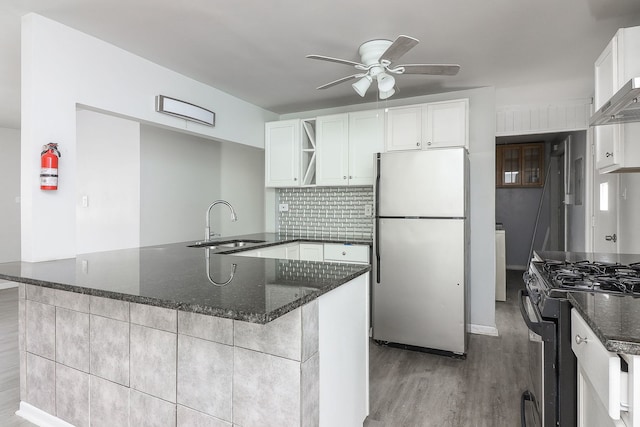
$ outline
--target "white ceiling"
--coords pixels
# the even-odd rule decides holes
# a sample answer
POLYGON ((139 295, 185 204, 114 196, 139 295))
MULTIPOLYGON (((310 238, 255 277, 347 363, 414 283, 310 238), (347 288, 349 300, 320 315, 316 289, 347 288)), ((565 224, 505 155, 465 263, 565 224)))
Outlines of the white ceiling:
POLYGON ((400 91, 394 98, 414 96, 484 86, 511 87, 550 81, 577 79, 592 82, 592 64, 617 28, 640 25, 640 0, 368 0, 318 0, 314 1, 276 0, 0 0, 0 107, 0 127, 19 127, 20 89, 20 17, 29 12, 35 12, 89 34, 276 113, 285 113, 374 101, 377 93, 371 89, 364 99, 355 94, 348 82, 319 92, 317 86, 354 73, 347 65, 305 59, 305 55, 313 53, 358 61, 357 48, 362 42, 376 38, 394 39, 399 33, 417 37, 421 43, 402 58, 403 63, 458 63, 463 67, 456 77, 402 76, 397 79, 400 91))

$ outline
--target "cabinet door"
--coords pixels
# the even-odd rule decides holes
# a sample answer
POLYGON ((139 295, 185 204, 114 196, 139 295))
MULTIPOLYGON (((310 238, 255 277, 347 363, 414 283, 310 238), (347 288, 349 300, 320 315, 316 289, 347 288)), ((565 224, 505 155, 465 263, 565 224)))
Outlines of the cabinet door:
POLYGON ((349 152, 348 145, 348 114, 335 115, 319 117, 316 120, 316 185, 322 185, 341 186, 348 185, 348 156, 349 152))
POLYGON ((578 408, 577 421, 578 427, 625 427, 624 421, 611 419, 608 414, 606 409, 598 397, 596 391, 587 378, 580 364, 578 362, 578 408))
POLYGON ((386 110, 386 134, 385 145, 386 151, 409 150, 420 150, 422 146, 422 106, 413 106, 415 107, 395 108, 386 110))
POLYGON ((301 150, 301 134, 300 121, 296 119, 284 121, 266 123, 265 128, 265 181, 267 187, 290 187, 299 186, 301 181, 300 176, 301 150))
MULTIPOLYGON (((596 111, 618 90, 618 58, 617 35, 610 42, 595 62, 594 71, 595 84, 594 103, 596 111)), ((599 126, 595 127, 596 163, 596 168, 601 169, 618 165, 620 157, 619 152, 619 131, 620 125, 616 125, 599 126)))
POLYGON ((300 243, 300 260, 311 261, 324 261, 324 257, 323 250, 324 245, 321 243, 300 243))
POLYGON ((382 152, 384 148, 384 114, 382 110, 367 111, 359 112, 349 114, 349 185, 373 185, 374 173, 374 153, 382 152))
POLYGON ((260 249, 257 256, 263 258, 270 258, 287 259, 287 250, 286 245, 276 245, 274 246, 268 247, 260 249))
POLYGON ((297 242, 292 244, 286 246, 286 259, 291 260, 299 260, 300 258, 300 246, 297 242))
POLYGON ((468 99, 433 103, 427 104, 423 111, 424 115, 423 121, 425 128, 423 132, 425 148, 444 147, 468 147, 468 119, 467 121, 468 99))

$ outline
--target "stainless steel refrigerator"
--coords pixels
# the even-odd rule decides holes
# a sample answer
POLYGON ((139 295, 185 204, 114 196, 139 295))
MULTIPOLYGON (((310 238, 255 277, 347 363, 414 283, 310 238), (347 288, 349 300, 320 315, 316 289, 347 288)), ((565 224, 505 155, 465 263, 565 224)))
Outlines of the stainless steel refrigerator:
POLYGON ((429 149, 431 150, 379 153, 375 155, 376 179, 374 188, 375 206, 374 255, 372 288, 373 304, 373 338, 379 341, 465 355, 467 340, 466 325, 467 311, 468 235, 468 156, 465 148, 429 149))

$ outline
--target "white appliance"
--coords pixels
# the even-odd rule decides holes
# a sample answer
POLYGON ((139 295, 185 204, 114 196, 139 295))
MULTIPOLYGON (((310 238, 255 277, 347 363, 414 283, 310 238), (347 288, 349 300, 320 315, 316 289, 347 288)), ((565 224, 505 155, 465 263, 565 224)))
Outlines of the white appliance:
POLYGON ((373 338, 380 342, 465 355, 467 346, 466 319, 466 289, 468 258, 468 156, 465 148, 444 148, 418 151, 379 153, 375 155, 376 179, 374 190, 376 215, 375 219, 372 293, 373 297, 373 338))

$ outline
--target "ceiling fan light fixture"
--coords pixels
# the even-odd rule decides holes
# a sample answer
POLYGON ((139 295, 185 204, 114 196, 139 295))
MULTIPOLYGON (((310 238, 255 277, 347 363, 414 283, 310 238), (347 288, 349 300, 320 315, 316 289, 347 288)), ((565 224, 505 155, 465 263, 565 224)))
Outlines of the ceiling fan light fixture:
POLYGON ((366 93, 372 82, 372 78, 368 75, 365 75, 355 83, 352 84, 353 89, 362 97, 364 97, 366 93))
POLYGON ((380 92, 387 92, 392 91, 395 85, 395 79, 394 77, 390 75, 385 73, 382 73, 377 76, 378 84, 378 88, 380 92))
POLYGON ((379 98, 382 100, 390 98, 391 96, 395 94, 395 89, 393 86, 390 90, 386 91, 379 91, 379 98))

